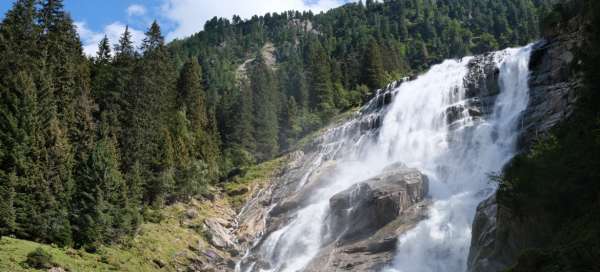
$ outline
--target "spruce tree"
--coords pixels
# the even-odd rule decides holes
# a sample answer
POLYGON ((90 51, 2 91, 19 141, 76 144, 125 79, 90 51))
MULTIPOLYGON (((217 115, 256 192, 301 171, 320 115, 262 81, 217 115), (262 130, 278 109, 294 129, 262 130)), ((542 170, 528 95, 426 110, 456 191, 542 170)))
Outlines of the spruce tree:
POLYGON ((331 81, 331 73, 328 61, 327 54, 319 41, 315 39, 309 43, 308 52, 308 66, 310 70, 310 75, 311 79, 310 84, 310 93, 312 100, 311 108, 316 111, 321 115, 322 119, 326 120, 332 116, 335 111, 333 97, 333 89, 331 81))
MULTIPOLYGON (((0 49, 3 57, 0 65, 3 94, 1 110, 3 119, 2 140, 9 156, 3 156, 2 163, 5 173, 12 177, 14 194, 15 234, 20 237, 61 244, 69 244, 71 240, 71 231, 68 219, 68 205, 73 184, 72 173, 72 150, 66 133, 58 118, 56 94, 51 86, 52 73, 48 72, 47 57, 44 44, 51 32, 42 30, 36 22, 41 18, 36 9, 36 1, 17 1, 2 23, 0 33, 0 49), (38 49, 41 43, 42 50, 38 49)), ((61 13, 58 7, 55 13, 61 13)))
POLYGON ((373 38, 369 44, 366 50, 364 58, 364 81, 367 86, 371 89, 378 89, 382 87, 385 83, 385 72, 383 66, 383 62, 381 50, 379 44, 373 38))
POLYGON ((120 77, 124 76, 114 73, 113 60, 111 53, 110 42, 106 36, 99 42, 97 54, 93 61, 91 68, 92 87, 92 93, 96 102, 98 103, 98 113, 96 117, 106 129, 102 132, 116 139, 120 139, 122 130, 122 121, 124 113, 122 110, 122 94, 121 90, 117 88, 118 84, 115 77, 120 77))
MULTIPOLYGON (((101 109, 103 104, 108 111, 107 118, 103 119, 107 123, 111 124, 110 129, 115 135, 118 141, 121 152, 124 157, 132 158, 131 149, 127 148, 127 144, 132 143, 128 137, 131 135, 129 129, 137 125, 134 121, 135 89, 133 88, 134 84, 134 72, 137 60, 135 50, 133 46, 132 36, 127 26, 124 32, 121 36, 117 45, 115 45, 114 56, 111 69, 110 92, 110 97, 116 100, 107 99, 107 103, 100 102, 101 109)), ((123 169, 129 169, 136 160, 128 160, 123 161, 123 169)))
POLYGON ((7 174, 4 170, 0 170, 0 236, 11 234, 14 230, 16 226, 15 221, 14 198, 15 197, 14 184, 16 181, 16 175, 12 173, 7 174))
POLYGON ((250 71, 250 83, 253 94, 254 112, 254 137, 256 144, 256 158, 261 161, 272 158, 279 151, 278 142, 278 134, 279 130, 278 117, 279 110, 278 106, 279 100, 278 94, 271 69, 267 66, 260 52, 257 55, 250 71))
MULTIPOLYGON (((194 139, 191 143, 196 159, 204 161, 208 166, 210 172, 211 178, 216 179, 219 171, 218 162, 219 153, 218 136, 217 138, 213 112, 209 110, 207 106, 206 95, 202 85, 202 70, 196 59, 192 59, 184 64, 180 74, 177 86, 179 108, 186 113, 186 118, 189 122, 189 130, 192 134, 194 139)), ((174 123, 179 124, 181 121, 174 123)))
POLYGON ((16 192, 29 178, 24 172, 32 166, 33 162, 31 155, 33 132, 29 130, 29 126, 37 113, 34 105, 27 103, 35 99, 36 92, 32 76, 36 69, 34 51, 34 44, 38 36, 39 31, 34 22, 35 18, 35 2, 31 0, 19 0, 14 3, 12 9, 8 11, 0 26, 0 87, 0 226, 0 236, 12 234, 18 225, 17 213, 23 217, 29 215, 18 205, 24 203, 16 192))
POLYGON ((256 142, 254 138, 254 128, 253 123, 254 117, 253 110, 252 91, 246 82, 242 82, 238 92, 232 94, 233 98, 233 102, 231 106, 228 110, 227 120, 229 120, 228 125, 230 132, 226 136, 226 141, 228 148, 225 152, 225 156, 233 161, 228 168, 248 166, 247 165, 254 162, 254 152, 256 148, 256 142))
POLYGON ((127 194, 128 190, 127 185, 119 169, 119 161, 116 147, 112 139, 106 138, 99 141, 83 166, 82 170, 85 174, 81 176, 74 196, 73 217, 76 240, 79 246, 92 245, 98 242, 111 242, 131 231, 133 215, 129 205, 127 194))
POLYGON ((172 147, 172 141, 168 138, 170 125, 175 116, 176 108, 176 71, 166 47, 158 25, 155 21, 148 31, 141 48, 143 56, 135 68, 131 94, 128 98, 128 111, 131 115, 123 146, 127 157, 133 161, 139 161, 143 170, 145 179, 150 181, 146 187, 146 199, 150 201, 157 201, 162 203, 170 187, 172 172, 171 166, 165 164, 165 157, 161 154, 167 154, 172 147))
POLYGON ((288 98, 287 104, 283 112, 282 133, 280 137, 281 144, 282 148, 286 149, 291 147, 293 143, 297 141, 302 131, 300 119, 300 111, 298 106, 293 96, 288 98))

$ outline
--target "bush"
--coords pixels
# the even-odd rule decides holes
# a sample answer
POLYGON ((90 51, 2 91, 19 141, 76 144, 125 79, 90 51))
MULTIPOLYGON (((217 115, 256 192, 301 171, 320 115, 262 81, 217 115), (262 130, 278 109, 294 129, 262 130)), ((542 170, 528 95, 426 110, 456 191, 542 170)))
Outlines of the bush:
POLYGON ((164 217, 160 210, 152 209, 148 207, 144 207, 144 208, 142 212, 144 220, 144 221, 157 224, 161 222, 164 218, 164 217))
POLYGON ((48 269, 52 267, 53 267, 52 256, 52 255, 40 247, 38 247, 27 255, 26 263, 29 267, 37 269, 48 269))

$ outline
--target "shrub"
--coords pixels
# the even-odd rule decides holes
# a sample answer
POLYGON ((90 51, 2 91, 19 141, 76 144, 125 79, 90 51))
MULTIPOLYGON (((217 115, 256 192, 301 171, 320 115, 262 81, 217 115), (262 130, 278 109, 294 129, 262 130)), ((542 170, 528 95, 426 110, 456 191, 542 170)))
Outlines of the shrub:
POLYGON ((48 269, 52 267, 53 267, 52 259, 52 255, 40 247, 38 247, 27 255, 26 264, 30 267, 37 269, 48 269))

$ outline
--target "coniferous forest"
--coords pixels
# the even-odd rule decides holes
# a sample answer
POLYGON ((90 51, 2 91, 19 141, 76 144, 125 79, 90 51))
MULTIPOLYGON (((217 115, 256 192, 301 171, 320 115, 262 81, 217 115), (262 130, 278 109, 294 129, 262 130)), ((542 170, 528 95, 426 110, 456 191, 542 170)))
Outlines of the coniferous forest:
POLYGON ((141 47, 134 46, 131 33, 126 30, 118 41, 101 40, 96 56, 85 56, 75 27, 61 0, 16 0, 0 25, 0 234, 39 242, 93 249, 98 245, 114 243, 133 236, 141 223, 152 218, 154 209, 207 192, 208 186, 220 186, 232 175, 253 164, 271 159, 294 146, 297 141, 323 126, 337 114, 361 105, 371 97, 376 89, 391 81, 415 74, 440 61, 528 43, 539 37, 540 17, 549 10, 551 1, 533 0, 482 1, 478 0, 395 0, 352 3, 324 13, 298 12, 274 13, 243 20, 236 15, 231 19, 215 18, 204 24, 204 30, 186 39, 167 43, 157 22, 149 26, 141 47))

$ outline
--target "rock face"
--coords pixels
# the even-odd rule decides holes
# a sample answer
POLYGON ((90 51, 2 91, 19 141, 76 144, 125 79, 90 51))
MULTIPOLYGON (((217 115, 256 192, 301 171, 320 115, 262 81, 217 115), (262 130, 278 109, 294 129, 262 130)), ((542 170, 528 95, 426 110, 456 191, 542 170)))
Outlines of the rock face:
POLYGON ((426 198, 428 191, 428 178, 415 169, 407 168, 401 165, 393 165, 385 170, 382 174, 353 186, 335 195, 329 200, 330 206, 329 225, 332 233, 339 234, 323 248, 307 267, 305 271, 377 271, 391 262, 396 245, 398 236, 415 226, 418 222, 425 218, 428 205, 426 198))
POLYGON ((210 243, 217 248, 221 250, 232 251, 237 250, 237 246, 235 242, 235 238, 231 235, 229 230, 222 225, 228 222, 219 222, 219 219, 213 218, 209 218, 204 221, 205 229, 210 243))
POLYGON ((333 196, 330 200, 330 225, 334 227, 333 232, 341 234, 337 242, 349 241, 362 238, 369 235, 397 218, 404 210, 418 202, 422 201, 427 194, 428 184, 428 179, 415 169, 400 168, 391 170, 371 179, 357 184, 333 196))
MULTIPOLYGON (((576 91, 581 85, 581 75, 574 72, 574 68, 577 64, 574 59, 574 53, 582 44, 582 24, 573 20, 561 33, 556 33, 551 37, 539 42, 533 47, 530 62, 530 99, 528 107, 523 115, 522 126, 523 132, 519 140, 519 148, 526 151, 537 139, 545 137, 549 131, 561 121, 567 119, 572 114, 577 98, 576 91)), ((490 272, 503 271, 514 263, 523 249, 536 247, 539 240, 543 241, 547 237, 539 237, 540 233, 548 233, 542 230, 535 218, 519 218, 513 215, 510 210, 497 203, 495 194, 479 205, 473 225, 471 246, 468 261, 469 272, 490 272)))
POLYGON ((524 132, 520 142, 520 147, 526 149, 538 138, 546 136, 549 130, 563 120, 567 119, 572 113, 577 100, 576 91, 582 84, 582 76, 573 69, 579 64, 574 61, 574 54, 583 43, 581 25, 576 24, 571 26, 564 33, 544 40, 535 45, 531 54, 530 65, 531 74, 529 83, 530 89, 530 100, 528 108, 524 114, 523 125, 524 132))

